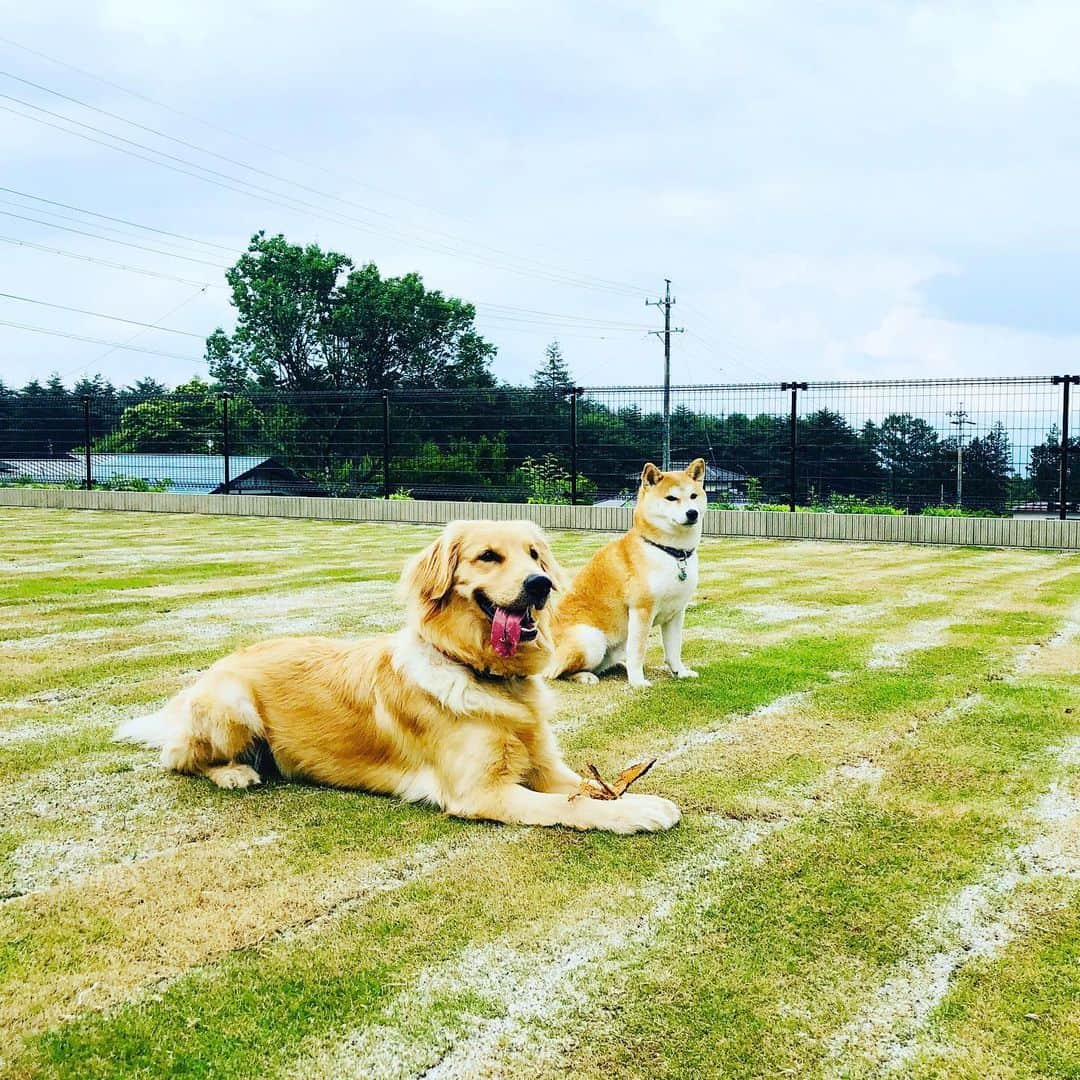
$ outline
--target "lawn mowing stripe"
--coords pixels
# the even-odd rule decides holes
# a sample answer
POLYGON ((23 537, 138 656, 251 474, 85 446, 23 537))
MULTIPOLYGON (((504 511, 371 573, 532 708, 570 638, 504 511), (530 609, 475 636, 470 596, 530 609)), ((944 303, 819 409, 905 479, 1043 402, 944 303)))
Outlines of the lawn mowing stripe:
MULTIPOLYGON (((49 761, 50 768, 54 769, 57 756, 60 756, 60 748, 49 746, 47 747, 42 747, 40 753, 43 758, 49 761)), ((25 772, 29 762, 24 749, 12 758, 12 764, 20 773, 25 772)), ((162 673, 156 672, 149 677, 152 679, 160 679, 162 673)), ((761 701, 760 697, 747 703, 751 707, 761 701)), ((177 678, 173 679, 174 687, 179 684, 180 679, 177 672, 177 678)), ((778 650, 774 648, 770 652, 777 657, 778 650)), ((0 766, 2 766, 3 759, 3 755, 0 753, 0 766)), ((175 670, 176 664, 170 664, 175 670)), ((747 662, 754 662, 752 658, 747 662)), ((145 679, 146 675, 144 670, 143 674, 145 679)), ((761 657, 763 662, 765 657, 761 657)), ((614 704, 618 705, 618 701, 614 704)))
MULTIPOLYGON (((505 994, 494 993, 496 1012, 494 1019, 477 1017, 472 1025, 479 1031, 475 1041, 443 1050, 439 1063, 429 1069, 426 1060, 414 1061, 418 1073, 423 1066, 425 1077, 488 1075, 483 1069, 493 1067, 496 1051, 508 1046, 525 1045, 537 1049, 536 1033, 521 1034, 523 1026, 557 1009, 560 994, 579 1004, 589 1000, 595 1008, 604 992, 593 989, 604 984, 604 968, 595 964, 583 990, 565 986, 565 981, 580 966, 559 955, 548 966, 537 970, 535 954, 529 951, 513 955, 507 945, 487 947, 482 964, 465 963, 466 973, 477 972, 478 986, 459 988, 460 993, 482 993, 481 984, 509 985, 505 994), (515 995, 510 972, 520 972, 524 985, 520 995, 515 995), (505 965, 508 973, 500 980, 499 975, 505 965)), ((410 1075, 405 1069, 398 1072, 396 1055, 394 1068, 379 1068, 378 1044, 384 1029, 378 1028, 369 1035, 347 1041, 342 1057, 331 1055, 329 1075, 345 1062, 344 1071, 359 1075, 410 1075)), ((626 944, 615 931, 585 934, 577 923, 557 930, 560 939, 616 940, 621 949, 626 944)), ((845 779, 877 781, 878 775, 861 768, 850 770, 842 766, 831 774, 845 779)), ((433 1036, 439 1045, 439 1033, 425 1032, 425 1038, 407 1040, 416 1059, 417 1045, 430 1046, 433 1036)), ((514 1070, 501 1060, 502 1069, 528 1074, 534 1062, 520 1062, 514 1070)), ((454 985, 453 965, 443 981, 449 986, 454 985)), ((638 938, 634 944, 639 949, 647 943, 647 936, 638 938)), ((602 958, 591 950, 586 957, 592 963, 602 958)), ((390 1045, 401 1046, 401 1038, 393 1039, 390 1045)), ((445 1030, 441 1035, 442 1044, 448 1038, 445 1030)), ((402 1008, 403 1014, 416 1009, 402 1008)), ((564 1000, 560 1008, 568 1007, 564 1000)))
MULTIPOLYGON (((184 783, 184 781, 182 780, 178 782, 180 783, 184 783)), ((192 856, 193 855, 196 853, 192 852, 192 856)))
MULTIPOLYGON (((932 917, 921 917, 917 937, 931 952, 913 955, 891 972, 869 1002, 830 1040, 831 1072, 838 1076, 876 1076, 892 1073, 907 1066, 921 1048, 929 1017, 945 998, 955 975, 967 962, 993 956, 1024 930, 1025 888, 1040 879, 1059 876, 1080 880, 1080 800, 1067 790, 1068 774, 1064 772, 1025 813, 1038 825, 1034 834, 1006 854, 1006 869, 998 869, 955 893, 932 917)), ((1074 739, 1058 756, 1076 753, 1080 739, 1074 739)))
POLYGON ((922 1037, 920 1048, 906 1070, 910 1075, 939 1077, 945 1080, 976 1077, 1043 1078, 1073 1078, 1080 1074, 1080 952, 1080 889, 1075 881, 1055 880, 1027 890, 1026 930, 997 954, 964 965, 922 1037))
MULTIPOLYGON (((478 1042, 460 1044, 460 1032, 452 1038, 448 1029, 415 1033, 405 1040, 385 1021, 369 1031, 345 1040, 345 1045, 329 1055, 324 1075, 411 1076, 403 1062, 427 1076, 480 1075, 484 1066, 493 1064, 484 1058, 502 1039, 509 1039, 522 1024, 543 1014, 565 988, 565 981, 586 962, 595 967, 594 981, 601 981, 600 968, 595 965, 612 948, 622 948, 628 935, 621 927, 636 927, 635 918, 651 926, 656 912, 639 913, 615 926, 595 925, 595 912, 590 908, 588 914, 568 925, 564 921, 553 930, 558 941, 571 943, 541 967, 533 946, 516 953, 506 942, 485 947, 481 961, 454 959, 443 974, 422 980, 417 995, 430 997, 432 985, 456 994, 484 996, 483 987, 495 987, 496 1018, 491 1020, 475 1018, 478 1042), (386 1039, 398 1051, 388 1056, 394 1067, 387 1066, 386 1039), (411 1056, 402 1057, 401 1046, 413 1047, 411 1056), (611 948, 598 951, 597 943, 605 943, 611 948), (433 1051, 439 1057, 436 1065, 430 1061, 433 1051), (519 975, 524 985, 514 987, 519 975)), ((842 766, 828 774, 822 784, 828 788, 838 779, 855 781, 876 780, 876 773, 842 766)), ((666 905, 684 877, 677 866, 654 890, 666 905)), ((405 1001, 396 1011, 403 1020, 424 1008, 419 1001, 405 1001)), ((638 936, 637 946, 647 943, 648 935, 638 936)), ((302 1071, 310 1075, 310 1063, 305 1062, 302 1071)))
POLYGON ((516 947, 512 937, 465 950, 438 968, 419 972, 414 990, 399 993, 381 1019, 347 1035, 324 1056, 306 1049, 298 1061, 281 1072, 306 1078, 352 1076, 380 1078, 423 1076, 429 1080, 483 1075, 492 1049, 502 1040, 512 1038, 527 1023, 544 1014, 584 968, 599 979, 604 961, 613 951, 646 943, 660 923, 669 918, 675 904, 699 885, 702 878, 720 874, 774 832, 790 824, 787 819, 754 823, 720 822, 718 839, 639 886, 633 893, 634 907, 628 912, 604 912, 603 896, 588 895, 537 940, 516 947), (482 1000, 485 1011, 470 1015, 467 1011, 448 1022, 437 1007, 441 999, 482 1000), (440 1025, 432 1025, 427 1013, 440 1016, 440 1025))
MULTIPOLYGON (((797 827, 797 835, 779 834, 780 850, 725 891, 712 888, 686 902, 647 949, 639 946, 609 958, 586 982, 583 997, 567 990, 561 1005, 496 1051, 499 1075, 593 1077, 632 1073, 631 1062, 650 1076, 759 1075, 818 1075, 827 1034, 901 957, 911 931, 903 931, 946 884, 965 886, 980 879, 987 856, 993 857, 1014 830, 1015 816, 1006 799, 993 822, 978 814, 923 819, 902 816, 902 804, 875 795, 863 814, 837 835, 843 809, 831 829, 797 827)), ((887 775, 901 791, 906 781, 890 764, 887 775)), ((1046 765, 1032 761, 1036 774, 1046 765)))

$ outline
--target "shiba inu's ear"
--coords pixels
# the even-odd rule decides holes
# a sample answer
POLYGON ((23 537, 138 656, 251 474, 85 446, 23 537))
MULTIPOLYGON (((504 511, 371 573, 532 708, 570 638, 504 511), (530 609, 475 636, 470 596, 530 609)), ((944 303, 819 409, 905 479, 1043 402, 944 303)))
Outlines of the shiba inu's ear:
POLYGON ((641 484, 644 486, 651 486, 659 482, 662 476, 661 470, 654 464, 650 462, 644 466, 641 476, 641 484))
POLYGON ((403 596, 406 600, 418 599, 424 604, 434 607, 439 605, 451 590, 460 557, 461 540, 460 531, 450 524, 435 541, 411 560, 403 572, 400 585, 403 596))
POLYGON ((705 462, 703 458, 697 458, 689 464, 685 471, 692 481, 698 482, 705 476, 705 462))

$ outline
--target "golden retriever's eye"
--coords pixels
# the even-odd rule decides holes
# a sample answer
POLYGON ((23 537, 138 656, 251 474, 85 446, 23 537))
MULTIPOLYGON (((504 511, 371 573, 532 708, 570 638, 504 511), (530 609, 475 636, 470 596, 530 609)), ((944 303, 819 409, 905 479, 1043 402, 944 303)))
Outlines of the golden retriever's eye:
POLYGON ((692 499, 696 499, 698 497, 696 492, 694 492, 690 494, 690 498, 692 499))
POLYGON ((478 557, 478 561, 497 563, 503 562, 503 556, 491 549, 485 551, 478 557))
POLYGON ((537 549, 534 547, 530 547, 530 555, 532 559, 537 560, 539 559, 539 555, 537 549))
POLYGON ((673 495, 670 495, 666 496, 667 501, 677 501, 677 497, 673 495))

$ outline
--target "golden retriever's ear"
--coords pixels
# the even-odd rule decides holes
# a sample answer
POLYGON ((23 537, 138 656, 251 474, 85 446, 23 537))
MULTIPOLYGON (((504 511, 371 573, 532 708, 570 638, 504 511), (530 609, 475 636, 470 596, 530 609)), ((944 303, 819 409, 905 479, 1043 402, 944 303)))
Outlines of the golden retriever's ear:
POLYGON ((662 476, 661 470, 654 464, 650 462, 644 466, 641 476, 641 482, 642 486, 652 486, 659 482, 662 476))
POLYGON ((400 586, 405 599, 418 599, 426 605, 436 606, 443 601, 452 588, 460 555, 461 537, 457 530, 449 526, 434 542, 412 559, 403 572, 400 586))
POLYGON ((704 476, 706 467, 704 459, 699 457, 690 463, 685 472, 694 482, 700 482, 704 476))

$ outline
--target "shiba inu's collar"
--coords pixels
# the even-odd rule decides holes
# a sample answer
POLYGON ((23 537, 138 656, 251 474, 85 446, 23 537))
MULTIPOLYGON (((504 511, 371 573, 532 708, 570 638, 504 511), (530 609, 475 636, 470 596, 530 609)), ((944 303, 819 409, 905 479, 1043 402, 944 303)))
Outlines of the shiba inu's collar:
POLYGON ((685 581, 687 577, 687 563, 690 557, 694 554, 696 549, 681 549, 660 544, 645 537, 641 538, 648 544, 659 549, 675 559, 678 566, 678 577, 679 581, 685 581))
POLYGON ((646 542, 671 556, 681 563, 684 563, 695 553, 696 549, 681 549, 660 544, 645 537, 642 537, 646 542))

